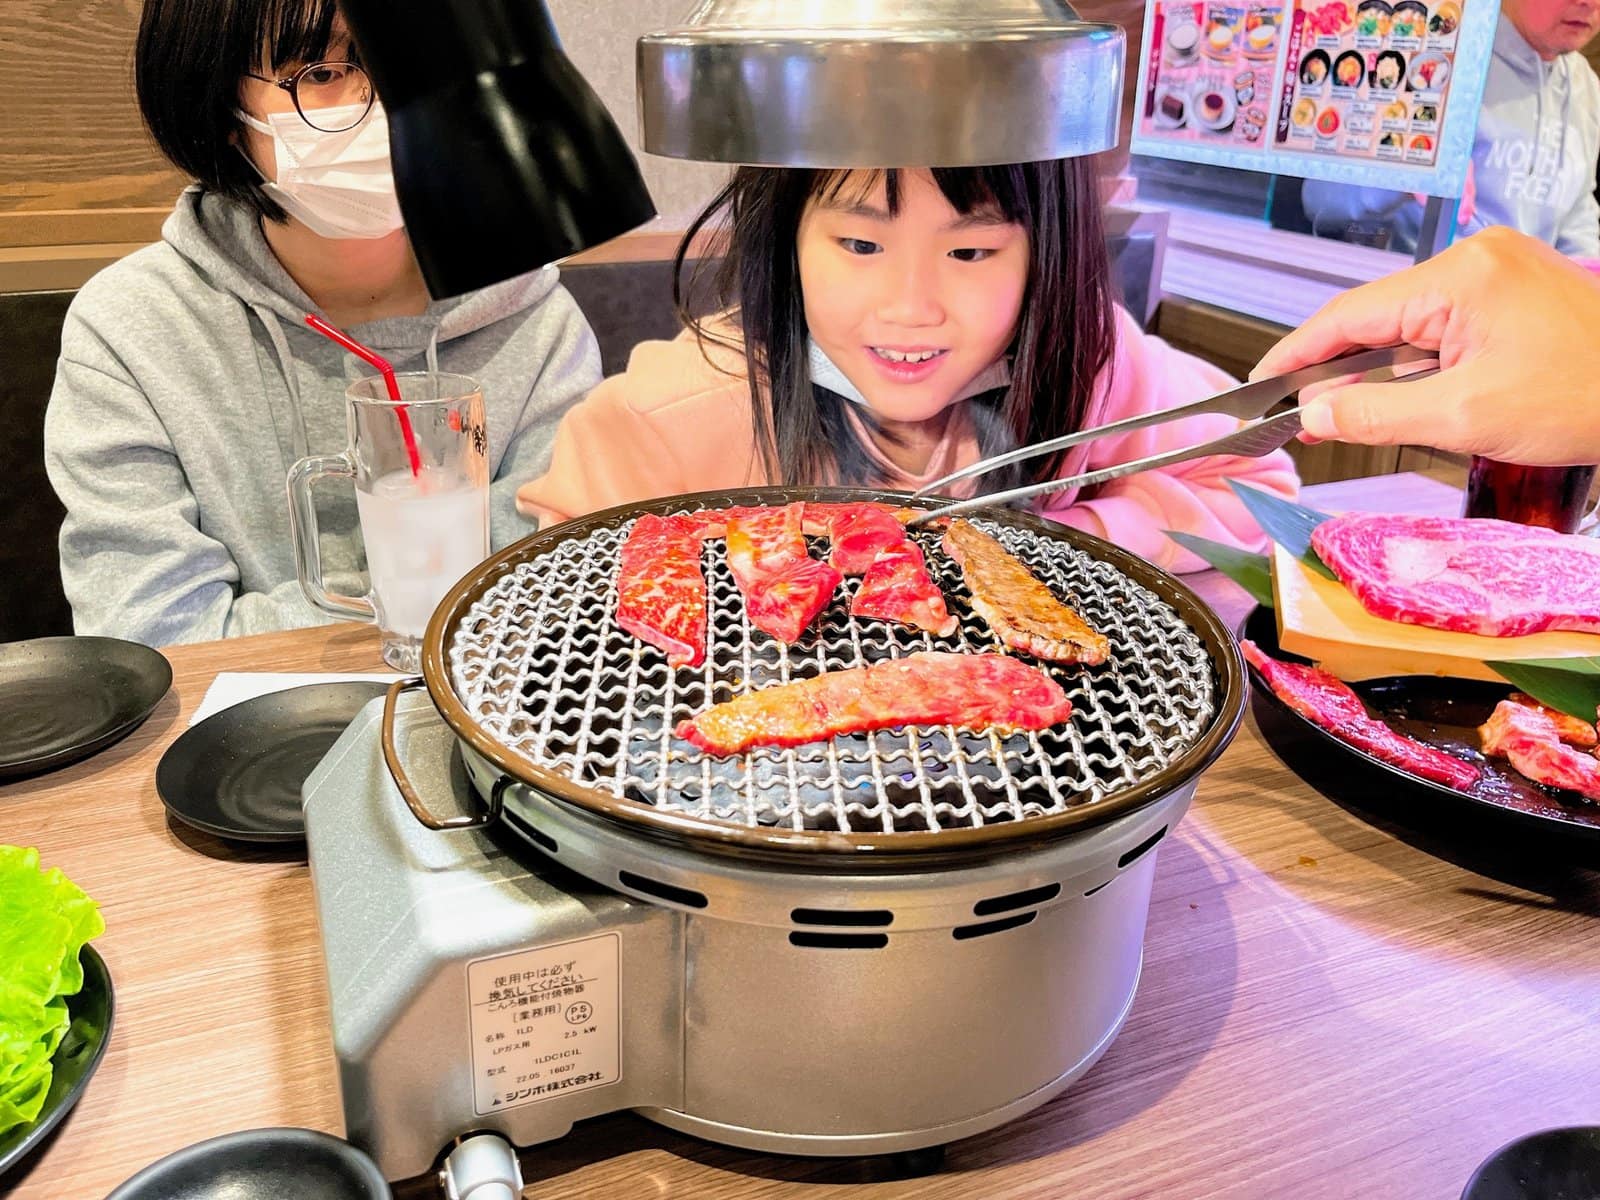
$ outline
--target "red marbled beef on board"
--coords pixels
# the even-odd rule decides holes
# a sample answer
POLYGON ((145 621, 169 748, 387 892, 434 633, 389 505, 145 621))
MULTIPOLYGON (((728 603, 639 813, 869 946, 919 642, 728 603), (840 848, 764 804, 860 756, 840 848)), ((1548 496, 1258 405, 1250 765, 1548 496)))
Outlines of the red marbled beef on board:
POLYGON ((1486 636, 1509 637, 1556 630, 1600 633, 1600 540, 1495 520, 1357 513, 1331 518, 1312 532, 1313 549, 1370 614, 1390 620, 1486 636))

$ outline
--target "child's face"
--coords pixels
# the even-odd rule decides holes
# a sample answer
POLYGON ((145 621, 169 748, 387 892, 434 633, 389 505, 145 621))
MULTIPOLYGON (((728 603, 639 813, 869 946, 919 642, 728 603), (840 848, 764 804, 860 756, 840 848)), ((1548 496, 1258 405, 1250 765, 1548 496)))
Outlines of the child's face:
POLYGON ((1003 354, 1017 329, 1028 274, 1029 242, 1022 226, 979 211, 963 216, 945 199, 928 170, 904 170, 899 173, 899 213, 890 218, 884 179, 864 194, 847 179, 831 201, 811 200, 802 217, 796 243, 806 321, 817 344, 866 398, 874 415, 888 422, 926 422, 948 407, 963 387, 1003 354))

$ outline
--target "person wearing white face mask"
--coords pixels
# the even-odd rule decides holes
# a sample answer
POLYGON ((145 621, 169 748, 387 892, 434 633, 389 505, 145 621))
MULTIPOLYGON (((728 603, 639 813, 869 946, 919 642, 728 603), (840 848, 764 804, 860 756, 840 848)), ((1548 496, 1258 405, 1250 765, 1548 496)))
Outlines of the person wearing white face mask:
MULTIPOLYGON (((324 238, 380 239, 400 229, 403 223, 390 165, 387 119, 381 104, 370 97, 370 85, 363 71, 351 63, 318 63, 289 79, 299 97, 327 88, 343 101, 351 92, 369 97, 365 102, 339 103, 326 107, 308 106, 303 113, 272 113, 265 122, 240 109, 235 113, 247 127, 272 139, 271 150, 279 178, 262 177, 261 191, 314 234, 324 238)), ((252 166, 260 165, 246 154, 252 166)))
MULTIPOLYGON (((180 198, 159 242, 106 269, 83 287, 68 312, 46 424, 46 466, 67 512, 61 534, 62 575, 77 632, 123 637, 156 645, 296 627, 326 620, 304 600, 295 570, 284 483, 289 466, 304 455, 336 452, 346 444, 344 389, 370 369, 304 325, 312 311, 374 348, 400 369, 434 369, 470 375, 484 385, 491 470, 491 539, 497 547, 527 532, 514 513, 514 486, 544 469, 558 418, 601 378, 594 334, 550 268, 444 302, 431 302, 402 225, 389 159, 387 122, 333 0, 145 0, 135 55, 139 102, 153 139, 173 163, 197 181, 180 198)), ((363 555, 353 496, 331 488, 318 500, 323 564, 336 590, 358 592, 363 555)))

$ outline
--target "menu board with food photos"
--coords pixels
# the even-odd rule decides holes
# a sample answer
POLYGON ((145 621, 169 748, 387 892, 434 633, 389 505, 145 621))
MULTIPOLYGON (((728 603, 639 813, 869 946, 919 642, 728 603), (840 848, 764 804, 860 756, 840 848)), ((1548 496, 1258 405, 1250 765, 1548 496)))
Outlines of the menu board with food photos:
POLYGON ((1134 125, 1132 152, 1255 170, 1451 196, 1461 194, 1499 9, 1489 0, 1148 0, 1140 70, 1141 92, 1134 125))

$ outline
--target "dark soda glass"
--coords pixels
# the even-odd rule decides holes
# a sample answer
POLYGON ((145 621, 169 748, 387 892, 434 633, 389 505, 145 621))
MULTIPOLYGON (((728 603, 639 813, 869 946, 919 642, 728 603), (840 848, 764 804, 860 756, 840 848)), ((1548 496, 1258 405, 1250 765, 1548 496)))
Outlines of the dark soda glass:
POLYGON ((1505 463, 1474 455, 1467 485, 1464 516, 1493 518, 1554 529, 1563 533, 1575 533, 1587 511, 1587 498, 1596 473, 1596 466, 1550 467, 1528 467, 1505 463))

